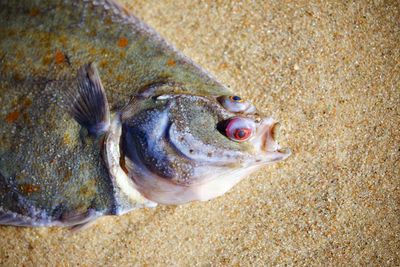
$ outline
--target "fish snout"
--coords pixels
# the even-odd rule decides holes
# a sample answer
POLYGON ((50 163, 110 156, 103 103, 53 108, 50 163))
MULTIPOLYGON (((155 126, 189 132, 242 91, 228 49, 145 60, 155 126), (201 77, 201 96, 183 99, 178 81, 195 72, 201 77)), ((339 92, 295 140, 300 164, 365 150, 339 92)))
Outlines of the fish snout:
POLYGON ((256 148, 258 148, 261 153, 264 162, 278 161, 283 160, 290 156, 291 152, 290 148, 281 148, 277 141, 280 135, 281 129, 281 124, 273 119, 271 118, 266 118, 261 121, 258 127, 256 135, 252 142, 256 148))

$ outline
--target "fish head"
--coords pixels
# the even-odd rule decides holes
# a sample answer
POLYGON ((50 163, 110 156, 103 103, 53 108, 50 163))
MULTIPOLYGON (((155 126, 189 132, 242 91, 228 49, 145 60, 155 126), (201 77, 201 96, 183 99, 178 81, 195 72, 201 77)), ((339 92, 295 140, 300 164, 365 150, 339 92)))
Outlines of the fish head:
POLYGON ((254 106, 248 101, 244 101, 241 97, 228 95, 214 96, 185 94, 164 94, 145 98, 141 97, 134 98, 131 104, 121 112, 121 139, 120 143, 122 167, 132 180, 135 187, 143 196, 155 202, 165 204, 180 204, 196 200, 208 200, 223 194, 231 188, 243 178, 263 165, 285 159, 290 155, 290 149, 281 149, 275 139, 277 135, 278 123, 272 118, 262 117, 254 106))

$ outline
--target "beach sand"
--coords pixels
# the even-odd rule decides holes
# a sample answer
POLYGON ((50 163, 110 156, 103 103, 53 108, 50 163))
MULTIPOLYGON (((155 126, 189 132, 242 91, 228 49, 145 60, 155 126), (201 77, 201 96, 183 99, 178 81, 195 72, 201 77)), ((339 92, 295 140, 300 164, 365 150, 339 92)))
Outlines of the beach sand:
POLYGON ((244 266, 286 265, 303 266, 400 266, 400 27, 400 5, 398 1, 378 1, 344 1, 316 2, 307 3, 284 1, 166 1, 130 2, 125 4, 134 14, 148 23, 169 41, 231 88, 235 93, 252 100, 259 109, 279 120, 282 126, 281 144, 293 149, 293 155, 284 162, 266 167, 244 180, 222 197, 206 202, 198 202, 180 206, 160 206, 155 209, 142 209, 120 217, 107 217, 100 219, 91 228, 75 233, 60 228, 40 229, 0 227, 0 266, 244 266))

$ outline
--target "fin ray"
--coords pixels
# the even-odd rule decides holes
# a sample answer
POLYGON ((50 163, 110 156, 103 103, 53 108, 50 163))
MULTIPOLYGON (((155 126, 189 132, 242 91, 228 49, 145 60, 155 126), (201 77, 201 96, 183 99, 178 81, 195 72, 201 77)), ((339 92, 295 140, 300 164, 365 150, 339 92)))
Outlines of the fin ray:
POLYGON ((7 211, 0 209, 0 225, 17 226, 25 226, 23 227, 30 226, 38 227, 42 226, 46 226, 50 224, 50 221, 43 219, 34 219, 27 216, 24 216, 15 212, 7 211))
POLYGON ((50 218, 32 218, 28 216, 25 216, 15 212, 4 210, 0 207, 0 225, 16 226, 23 227, 46 227, 51 226, 68 227, 72 230, 77 230, 85 227, 84 226, 90 225, 98 218, 105 214, 101 212, 91 210, 81 213, 76 213, 67 214, 56 220, 50 218))
POLYGON ((75 87, 67 90, 67 104, 68 110, 72 117, 82 126, 88 129, 89 133, 96 136, 100 135, 108 130, 110 123, 110 116, 109 105, 107 99, 106 94, 96 67, 95 63, 89 63, 80 68, 77 75, 77 83, 75 87))

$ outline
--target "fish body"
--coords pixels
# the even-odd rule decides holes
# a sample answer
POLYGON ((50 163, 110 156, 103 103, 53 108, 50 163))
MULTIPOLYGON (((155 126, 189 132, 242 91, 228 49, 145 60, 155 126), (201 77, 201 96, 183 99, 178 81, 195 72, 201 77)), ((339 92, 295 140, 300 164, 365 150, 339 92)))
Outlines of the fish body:
POLYGON ((102 215, 119 215, 139 207, 153 207, 158 204, 180 204, 197 200, 207 200, 223 194, 246 175, 267 163, 285 159, 291 152, 282 150, 274 140, 275 120, 261 116, 251 103, 233 95, 228 89, 165 41, 153 30, 114 1, 57 1, 53 0, 31 1, 2 1, 0 3, 0 128, 0 224, 27 226, 76 226, 83 225, 102 215))

